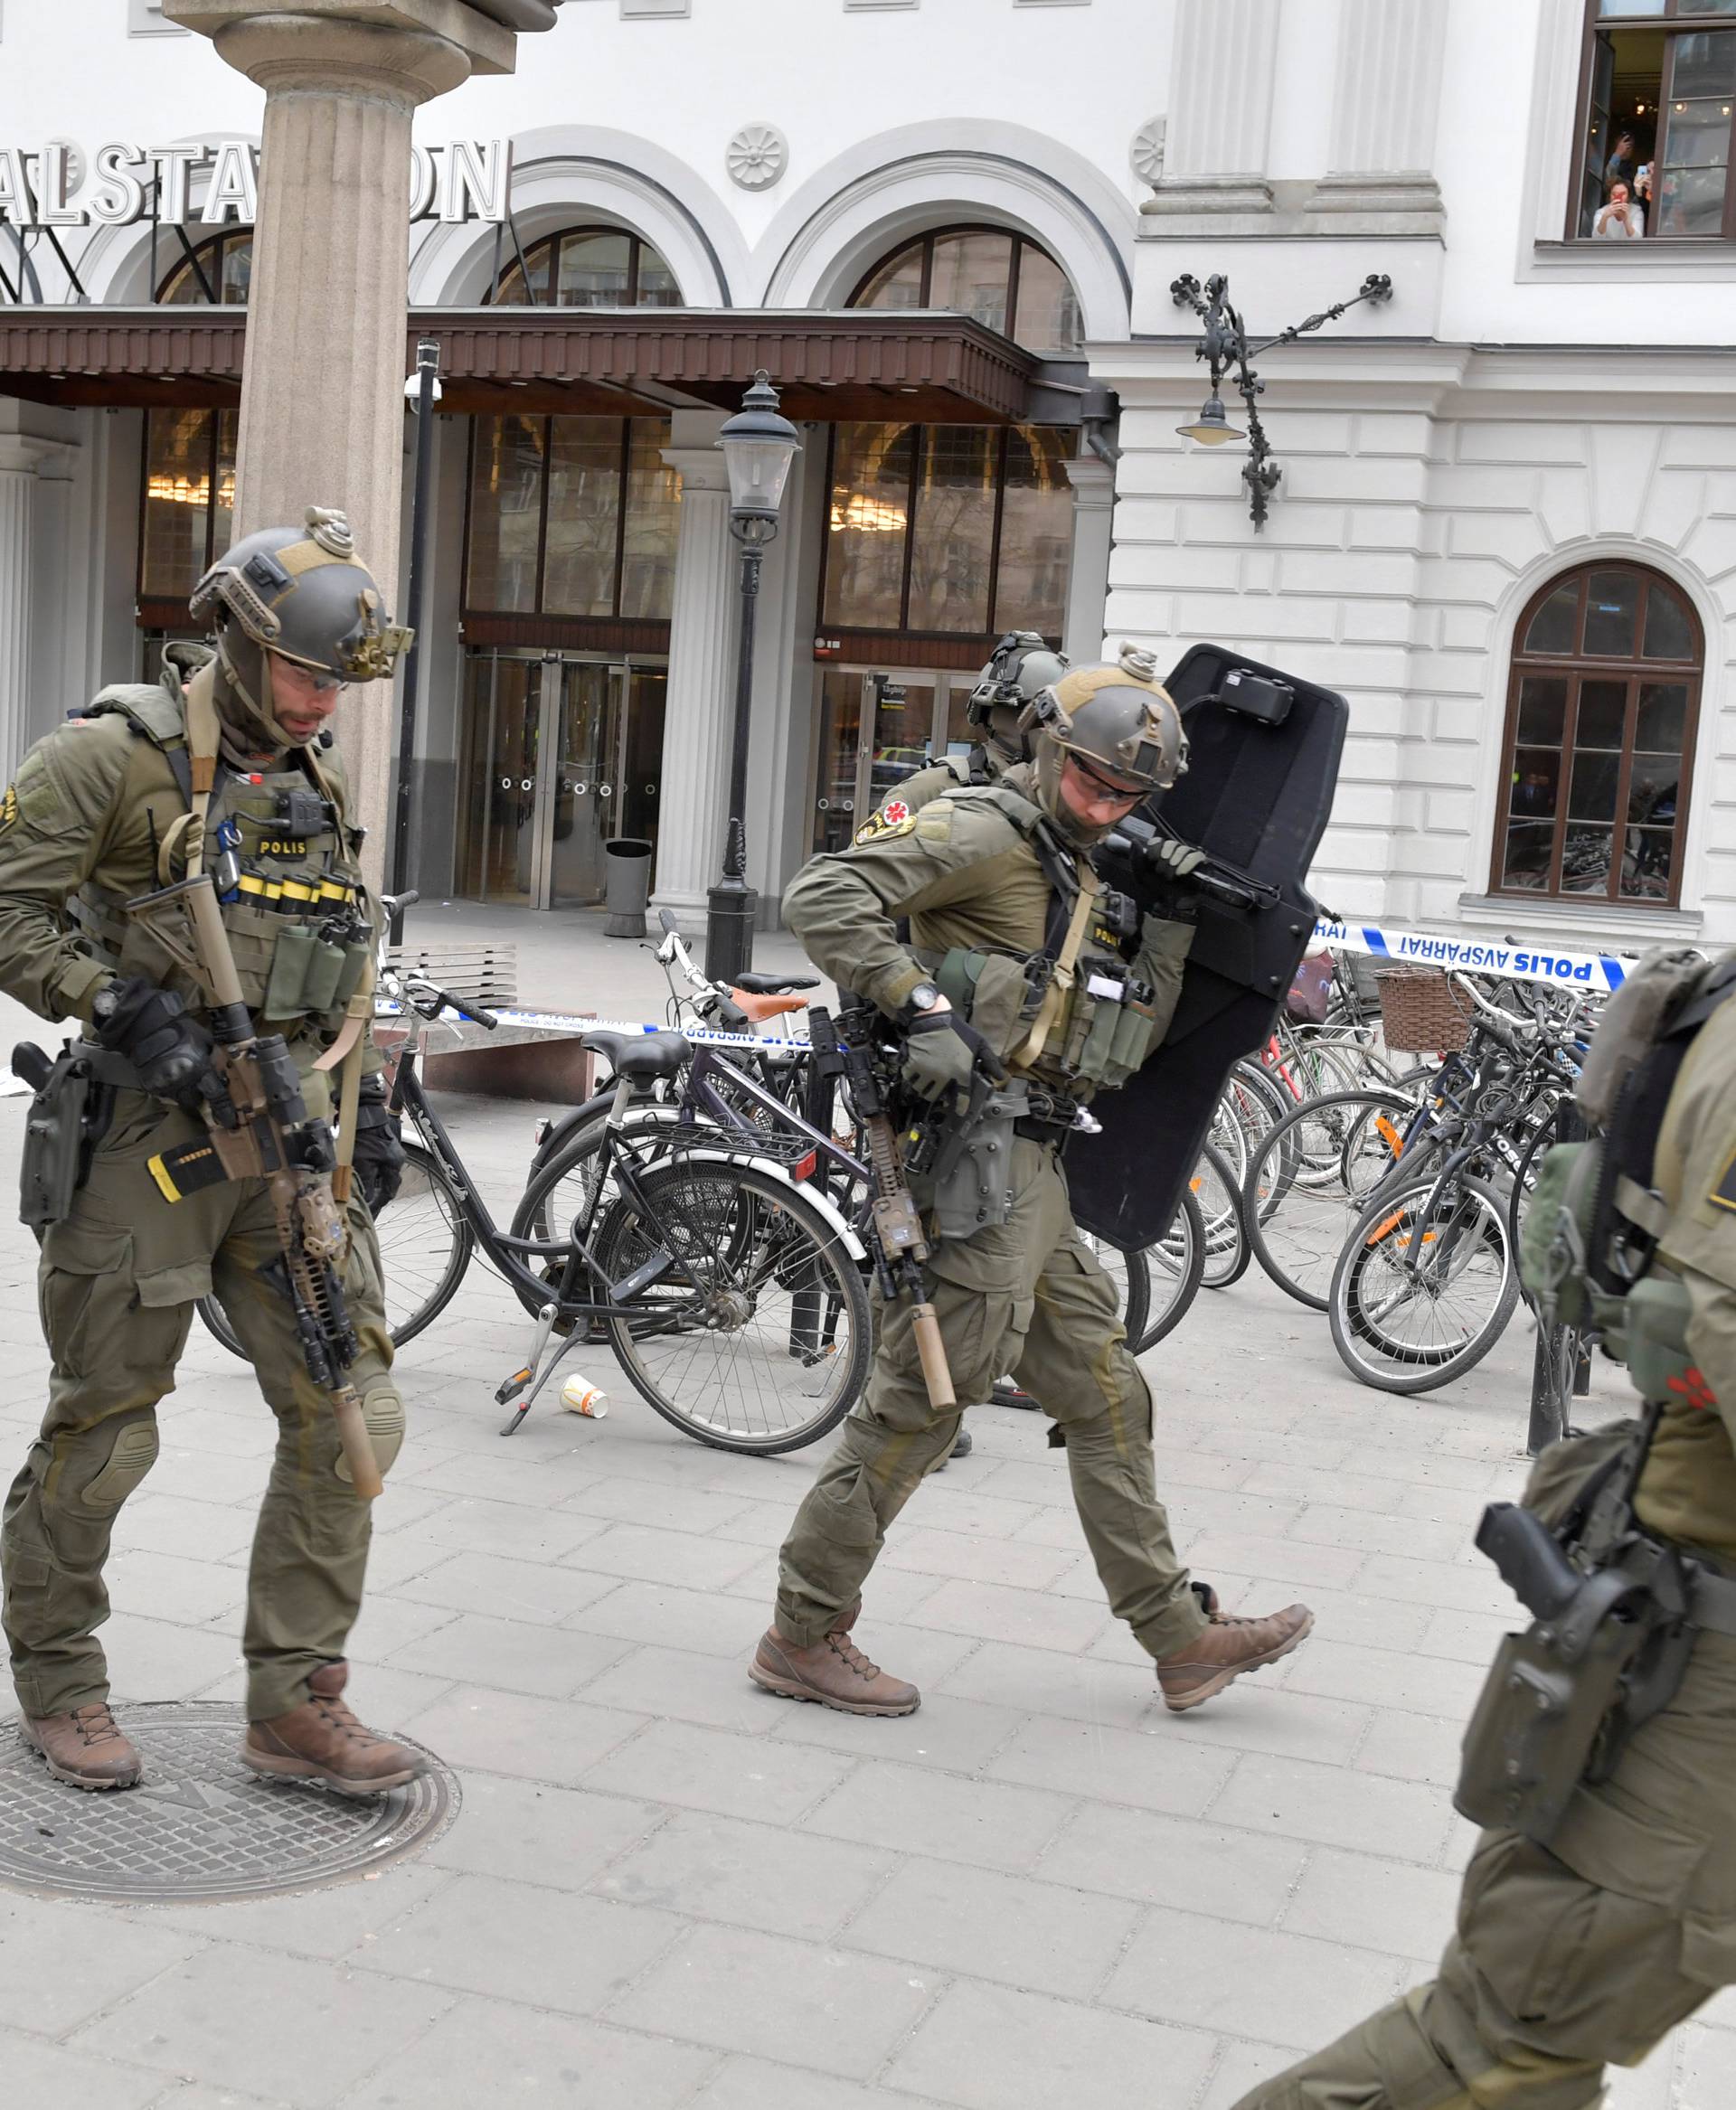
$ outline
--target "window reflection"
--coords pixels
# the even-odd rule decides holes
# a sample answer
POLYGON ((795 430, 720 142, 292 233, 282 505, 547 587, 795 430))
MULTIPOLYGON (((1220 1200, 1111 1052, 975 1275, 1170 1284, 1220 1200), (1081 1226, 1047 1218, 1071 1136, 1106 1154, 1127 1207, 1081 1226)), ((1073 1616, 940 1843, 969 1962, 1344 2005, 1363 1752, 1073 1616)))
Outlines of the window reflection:
POLYGON ((1052 353, 1077 352, 1084 339, 1077 297, 1061 267, 1043 249, 1026 238, 998 229, 967 227, 919 237, 882 259, 859 286, 849 306, 898 310, 942 309, 965 314, 1029 349, 1052 353))
POLYGON ((1043 428, 841 424, 835 429, 826 567, 824 620, 844 627, 980 635, 1017 627, 1058 636, 1063 626, 1071 551, 1072 500, 1065 468, 1070 435, 1043 428))
POLYGON ((515 258, 502 272, 495 301, 503 305, 550 305, 571 307, 680 306, 681 290, 668 262, 652 245, 624 229, 580 227, 545 237, 525 250, 522 263, 515 258))
POLYGON ((507 415, 476 419, 465 605, 478 611, 668 619, 679 513, 679 477, 661 459, 670 437, 667 419, 524 416, 507 415))
POLYGON ((144 457, 144 496, 138 590, 146 595, 179 598, 189 596, 202 574, 231 541, 238 416, 234 410, 156 410, 146 414, 144 457))
POLYGON ((1637 565, 1606 565, 1573 572, 1541 592, 1519 626, 1505 811, 1499 830, 1494 883, 1499 890, 1618 900, 1670 902, 1677 882, 1685 806, 1684 772, 1694 735, 1700 650, 1698 624, 1680 590, 1637 565))
POLYGON ((246 305, 250 289, 253 240, 252 229, 229 230, 197 245, 189 257, 185 255, 167 271, 158 285, 156 300, 162 305, 246 305))

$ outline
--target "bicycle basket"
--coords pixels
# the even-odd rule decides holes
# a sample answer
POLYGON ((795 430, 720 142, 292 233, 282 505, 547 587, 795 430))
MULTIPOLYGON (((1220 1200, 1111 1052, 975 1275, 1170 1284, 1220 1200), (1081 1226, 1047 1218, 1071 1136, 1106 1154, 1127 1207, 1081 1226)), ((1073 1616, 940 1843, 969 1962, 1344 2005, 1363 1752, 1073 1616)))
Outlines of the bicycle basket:
POLYGON ((1396 964, 1379 970, 1377 980, 1384 1040, 1389 1050, 1397 1052, 1447 1052, 1463 1050, 1469 1038, 1470 1007, 1441 968, 1396 964))

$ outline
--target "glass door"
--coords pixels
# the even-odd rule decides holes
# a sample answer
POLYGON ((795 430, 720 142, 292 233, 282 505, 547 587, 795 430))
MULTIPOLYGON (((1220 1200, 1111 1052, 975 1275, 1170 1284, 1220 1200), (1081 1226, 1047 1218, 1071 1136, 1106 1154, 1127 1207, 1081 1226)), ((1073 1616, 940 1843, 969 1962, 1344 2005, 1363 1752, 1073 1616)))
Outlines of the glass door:
POLYGON ((865 678, 863 702, 864 727, 864 775, 858 804, 864 816, 876 810, 892 796, 899 784, 926 768, 936 752, 934 721, 937 683, 935 676, 901 673, 873 673, 865 678))
POLYGON ((619 832, 616 816, 621 803, 618 771, 626 672, 622 666, 569 662, 547 669, 559 689, 551 829, 549 907, 590 906, 602 899, 605 890, 603 842, 619 832))
POLYGON ((471 898, 521 906, 535 905, 539 876, 539 766, 542 725, 541 663, 489 654, 476 656, 469 663, 468 698, 470 762, 466 779, 475 787, 461 872, 461 890, 471 898))
POLYGON ((667 674, 665 668, 631 665, 626 671, 627 702, 622 737, 622 758, 619 772, 620 793, 617 804, 617 828, 620 834, 656 842, 662 750, 664 737, 667 674))
POLYGON ((656 840, 667 674, 663 667, 484 651, 469 659, 467 679, 466 783, 474 787, 459 862, 459 889, 469 899, 541 909, 591 906, 607 891, 603 843, 618 834, 656 840))
POLYGON ((909 778, 947 750, 955 732, 948 720, 954 696, 960 718, 970 680, 924 671, 826 667, 822 669, 817 771, 811 841, 815 852, 841 849, 850 843, 858 826, 909 778))

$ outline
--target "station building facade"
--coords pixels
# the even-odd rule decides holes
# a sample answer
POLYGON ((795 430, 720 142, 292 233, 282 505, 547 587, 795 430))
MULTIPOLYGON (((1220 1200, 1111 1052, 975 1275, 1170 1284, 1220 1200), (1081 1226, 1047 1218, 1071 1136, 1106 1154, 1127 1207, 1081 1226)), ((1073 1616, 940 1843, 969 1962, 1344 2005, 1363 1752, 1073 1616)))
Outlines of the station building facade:
MULTIPOLYGON (((425 891, 558 910, 596 901, 610 836, 654 839, 656 897, 693 918, 719 864, 740 602, 718 428, 763 367, 804 439, 760 597, 749 816, 751 874, 768 906, 807 854, 841 843, 903 774, 966 739, 964 696, 1002 630, 1030 628, 1080 656, 1127 636, 1170 660, 1211 637, 1345 691, 1353 732, 1316 889, 1346 917, 1573 944, 1736 940, 1736 700, 1729 687, 1736 559, 1736 186, 1724 193, 1736 92, 1736 20, 1673 0, 577 0, 510 79, 474 81, 420 112, 406 359, 422 335, 441 347, 420 674, 416 879, 425 891), (1218 272, 1258 342, 1386 277, 1392 295, 1260 356, 1260 412, 1284 475, 1257 530, 1238 451, 1180 438, 1205 393, 1195 320, 1171 287, 1218 272), (1609 231, 1617 188, 1645 194, 1649 221, 1609 231)), ((0 21, 0 742, 6 760, 105 682, 152 674, 195 577, 227 538, 249 277, 257 91, 138 0, 93 0, 73 33, 63 10, 15 0, 0 21)), ((343 330, 310 294, 309 332, 343 330)))

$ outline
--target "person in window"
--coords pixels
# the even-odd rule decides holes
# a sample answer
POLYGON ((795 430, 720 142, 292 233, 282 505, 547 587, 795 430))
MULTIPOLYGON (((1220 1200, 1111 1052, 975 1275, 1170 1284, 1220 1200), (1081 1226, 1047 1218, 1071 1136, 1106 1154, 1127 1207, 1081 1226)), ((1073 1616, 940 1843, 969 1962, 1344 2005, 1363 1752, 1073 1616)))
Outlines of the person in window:
POLYGON ((1628 185, 1624 182, 1617 182, 1611 186, 1609 203, 1599 210, 1594 224, 1593 236, 1618 239, 1634 239, 1643 237, 1645 231, 1644 208, 1630 198, 1628 185))
POLYGON ((1624 130, 1617 137, 1604 169, 1604 184, 1606 199, 1613 202, 1613 193, 1618 184, 1627 186, 1631 193, 1637 174, 1637 152, 1636 137, 1631 130, 1624 130))

